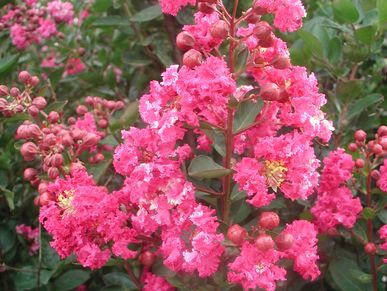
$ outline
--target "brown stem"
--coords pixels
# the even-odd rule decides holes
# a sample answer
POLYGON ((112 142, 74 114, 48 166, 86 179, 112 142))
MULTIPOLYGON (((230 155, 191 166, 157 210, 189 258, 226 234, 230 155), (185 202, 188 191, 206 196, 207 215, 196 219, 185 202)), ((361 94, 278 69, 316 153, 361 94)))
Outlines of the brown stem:
POLYGON ((358 63, 352 68, 349 80, 354 80, 356 78, 356 74, 359 67, 359 64, 358 63))
POLYGON ((224 194, 219 192, 218 192, 208 188, 203 187, 199 185, 195 185, 196 190, 212 195, 217 196, 221 196, 224 194))
POLYGON ((172 45, 174 60, 175 63, 181 64, 182 60, 182 57, 180 52, 176 45, 176 20, 173 16, 168 14, 164 14, 164 25, 170 41, 171 45, 172 45))
POLYGON ((124 262, 124 264, 123 265, 128 275, 132 281, 136 286, 139 289, 137 290, 142 290, 142 286, 140 282, 137 278, 133 272, 131 267, 128 262, 124 262))
MULTIPOLYGON (((373 254, 369 254, 370 264, 372 276, 373 290, 376 291, 378 290, 378 279, 375 260, 375 255, 373 254)), ((372 195, 371 184, 372 180, 371 173, 368 173, 366 184, 367 192, 366 200, 367 202, 367 207, 371 207, 372 201, 372 195)), ((368 241, 369 243, 373 243, 373 228, 372 219, 368 219, 367 222, 367 235, 368 241)))

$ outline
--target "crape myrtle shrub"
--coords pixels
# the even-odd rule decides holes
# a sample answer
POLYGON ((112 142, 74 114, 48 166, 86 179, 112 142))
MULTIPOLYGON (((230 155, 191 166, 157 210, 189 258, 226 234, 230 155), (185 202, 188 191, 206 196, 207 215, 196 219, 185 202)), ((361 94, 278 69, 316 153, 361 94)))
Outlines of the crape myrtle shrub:
POLYGON ((383 98, 385 91, 384 31, 387 14, 384 1, 310 1, 303 4, 299 1, 127 1, 32 1, 1 1, 1 20, 2 46, 0 99, 1 129, 1 283, 4 290, 139 290, 233 290, 261 288, 267 290, 383 290, 387 231, 385 203, 387 180, 385 109, 383 98))

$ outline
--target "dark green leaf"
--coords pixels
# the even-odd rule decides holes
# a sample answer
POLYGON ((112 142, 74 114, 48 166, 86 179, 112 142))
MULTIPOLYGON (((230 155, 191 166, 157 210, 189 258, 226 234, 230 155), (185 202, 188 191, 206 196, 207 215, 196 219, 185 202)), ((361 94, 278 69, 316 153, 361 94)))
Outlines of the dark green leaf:
POLYGON ((357 10, 355 5, 353 4, 352 0, 334 0, 333 5, 333 10, 334 16, 337 21, 341 23, 352 23, 358 20, 359 16, 359 14, 357 10))
POLYGON ((378 94, 371 94, 359 100, 355 103, 349 107, 348 114, 348 118, 349 120, 357 116, 363 112, 363 111, 369 107, 373 106, 377 103, 382 102, 384 99, 382 95, 378 94))
POLYGON ((101 162, 97 165, 91 168, 89 172, 93 175, 95 181, 98 182, 103 178, 106 173, 112 162, 112 159, 110 158, 105 158, 105 160, 101 162))
POLYGON ((51 103, 46 107, 45 111, 48 113, 52 111, 54 111, 58 112, 62 111, 68 102, 69 101, 58 101, 56 102, 51 103))
POLYGON ((387 1, 383 0, 377 0, 377 6, 379 17, 379 24, 382 26, 386 26, 387 22, 387 1))
POLYGON ((0 60, 0 74, 1 74, 7 71, 15 64, 16 64, 19 58, 19 55, 8 55, 1 59, 0 60))
POLYGON ((239 190, 239 185, 237 184, 235 184, 232 190, 231 195, 230 194, 231 201, 235 202, 242 199, 246 198, 246 192, 243 190, 239 190))
POLYGON ((188 172, 189 176, 196 178, 210 178, 208 179, 222 177, 228 175, 232 173, 232 170, 228 169, 225 168, 218 164, 213 161, 210 157, 201 155, 194 158, 191 163, 188 169, 188 172))
POLYGON ((360 95, 361 94, 361 90, 363 83, 361 80, 345 80, 339 79, 336 84, 336 95, 340 98, 346 100, 353 99, 360 95))
POLYGON ((373 42, 375 38, 376 28, 376 26, 370 25, 368 26, 361 27, 357 29, 356 28, 355 34, 354 32, 356 39, 366 44, 371 45, 373 42))
POLYGON ((298 33, 298 34, 302 40, 306 49, 310 51, 311 53, 316 55, 322 57, 324 56, 322 43, 320 41, 317 37, 310 32, 309 32, 305 30, 300 30, 298 33))
POLYGON ((385 224, 387 224, 387 210, 383 210, 385 209, 381 210, 378 214, 378 218, 385 224))
POLYGON ((154 5, 152 6, 147 8, 139 12, 132 17, 131 20, 137 22, 144 22, 152 20, 162 15, 162 13, 161 9, 159 5, 154 5))
POLYGON ((0 187, 0 193, 2 193, 5 197, 9 207, 11 211, 14 210, 15 207, 14 202, 14 192, 11 191, 1 186, 0 187))
POLYGON ((244 46, 239 46, 235 51, 235 57, 234 55, 235 61, 235 70, 237 73, 240 72, 245 71, 246 67, 246 64, 250 54, 248 49, 247 46, 243 45, 244 46))
POLYGON ((103 276, 103 280, 106 285, 117 285, 123 287, 121 288, 135 289, 136 287, 134 283, 129 279, 128 275, 122 272, 111 272, 113 273, 109 273, 103 276))
POLYGON ((362 216, 366 219, 374 219, 376 217, 376 213, 374 209, 369 207, 365 207, 362 212, 362 216))
POLYGON ((0 248, 2 251, 2 253, 9 252, 7 251, 11 250, 14 245, 16 241, 15 230, 11 231, 7 225, 3 224, 1 225, 0 226, 0 248))
POLYGON ((256 102, 250 101, 241 102, 237 108, 234 119, 234 129, 233 127, 234 132, 237 132, 242 130, 246 128, 252 124, 264 105, 263 101, 259 98, 256 102))
POLYGON ((232 221, 235 223, 240 223, 245 219, 248 217, 252 210, 252 207, 244 200, 240 200, 232 204, 231 210, 232 216, 232 221))
POLYGON ((119 16, 105 16, 107 17, 102 17, 95 20, 92 24, 93 27, 101 27, 101 28, 105 27, 124 26, 129 26, 130 24, 127 18, 119 16))
POLYGON ((58 279, 56 279, 54 284, 55 288, 55 290, 60 291, 62 291, 71 290, 84 283, 90 278, 90 276, 89 272, 83 270, 79 270, 75 269, 77 270, 70 270, 61 275, 58 279))
POLYGON ((21 270, 12 274, 13 280, 15 285, 15 289, 18 291, 31 290, 36 288, 37 286, 37 274, 35 269, 34 266, 28 265, 21 267, 21 270))
POLYGON ((96 0, 92 6, 92 9, 97 12, 104 12, 108 10, 112 5, 113 4, 111 0, 96 0))

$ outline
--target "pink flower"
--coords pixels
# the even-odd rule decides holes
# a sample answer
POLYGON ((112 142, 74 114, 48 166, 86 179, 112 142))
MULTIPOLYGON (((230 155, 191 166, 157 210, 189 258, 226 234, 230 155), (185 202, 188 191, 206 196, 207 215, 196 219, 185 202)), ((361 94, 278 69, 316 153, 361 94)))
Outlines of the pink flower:
POLYGON ((162 291, 172 291, 176 289, 171 285, 164 279, 152 273, 145 269, 141 276, 141 281, 142 281, 144 285, 143 290, 146 291, 155 291, 153 290, 162 291))
POLYGON ((83 63, 81 59, 77 58, 70 58, 67 62, 65 70, 66 74, 71 75, 82 73, 86 68, 85 64, 83 63))
POLYGON ((280 280, 286 280, 286 270, 275 264, 280 260, 281 254, 277 250, 272 249, 265 252, 258 249, 255 245, 248 242, 245 242, 242 247, 240 255, 231 263, 227 266, 229 267, 228 280, 231 283, 243 285, 242 286, 244 290, 253 290, 260 288, 270 291, 274 291, 276 288, 276 282, 280 280))
POLYGON ((12 39, 12 43, 19 49, 24 49, 29 46, 31 42, 30 41, 27 36, 27 32, 25 30, 21 25, 17 24, 13 25, 12 25, 10 29, 10 35, 12 39))
POLYGON ((185 6, 189 4, 191 5, 195 5, 196 4, 196 0, 159 0, 160 5, 163 12, 163 13, 170 14, 176 16, 180 9, 185 6))
POLYGON ((378 181, 377 182, 378 187, 382 190, 382 191, 387 192, 387 158, 386 160, 385 158, 384 163, 380 168, 380 177, 378 181))
POLYGON ((379 230, 380 239, 384 240, 383 244, 379 247, 383 250, 387 250, 387 225, 383 225, 379 230))
POLYGON ((292 32, 298 29, 302 26, 302 18, 306 16, 306 12, 300 0, 257 0, 258 4, 269 12, 275 15, 274 24, 279 29, 284 32, 288 31, 292 32))
POLYGON ((16 226, 16 230, 17 234, 18 234, 27 240, 29 247, 29 255, 32 256, 36 254, 38 252, 39 248, 39 228, 32 228, 29 226, 22 224, 16 226))
POLYGON ((40 27, 37 30, 38 35, 43 38, 47 39, 57 34, 57 30, 56 25, 51 19, 47 19, 43 20, 43 18, 40 23, 40 27))
POLYGON ((55 0, 50 2, 47 4, 47 10, 49 14, 53 17, 56 22, 65 22, 69 24, 71 24, 73 21, 74 16, 73 5, 71 2, 63 2, 59 0, 55 0))

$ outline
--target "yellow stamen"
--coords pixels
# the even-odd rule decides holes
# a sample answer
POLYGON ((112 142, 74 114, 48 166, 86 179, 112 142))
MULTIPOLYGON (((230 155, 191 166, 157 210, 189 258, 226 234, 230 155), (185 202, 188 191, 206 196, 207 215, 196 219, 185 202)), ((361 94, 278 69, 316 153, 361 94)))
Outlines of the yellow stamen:
POLYGON ((279 188, 284 181, 285 181, 286 173, 288 170, 285 166, 283 162, 279 161, 265 161, 265 174, 267 181, 268 185, 275 191, 279 188))
POLYGON ((73 190, 66 190, 58 196, 58 205, 64 210, 64 214, 70 214, 74 213, 75 210, 73 204, 72 206, 72 202, 74 198, 75 191, 73 190))

